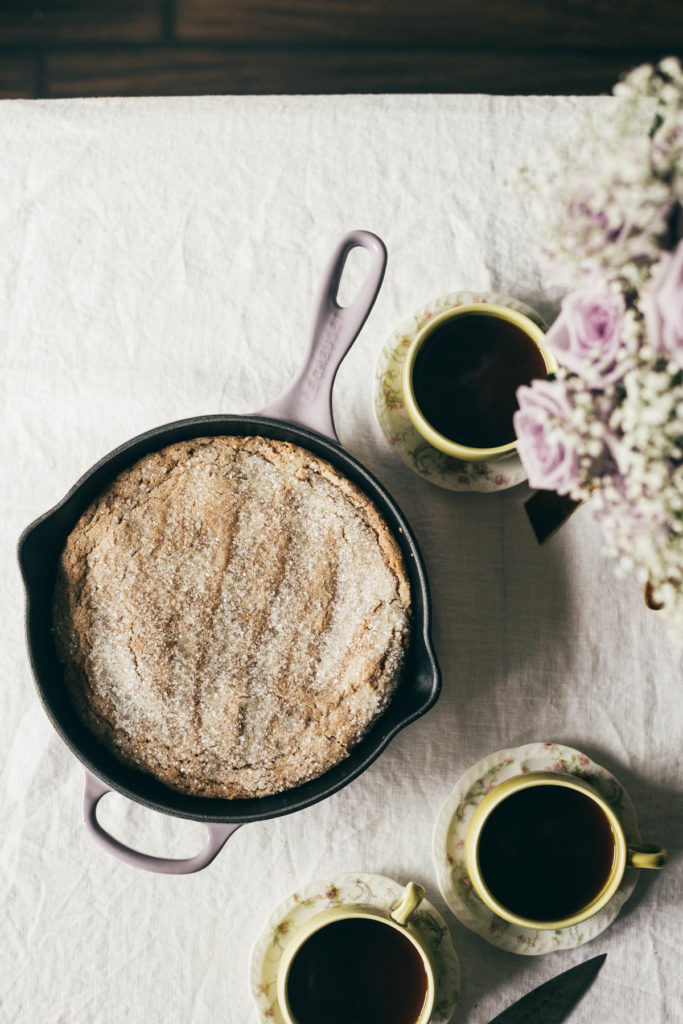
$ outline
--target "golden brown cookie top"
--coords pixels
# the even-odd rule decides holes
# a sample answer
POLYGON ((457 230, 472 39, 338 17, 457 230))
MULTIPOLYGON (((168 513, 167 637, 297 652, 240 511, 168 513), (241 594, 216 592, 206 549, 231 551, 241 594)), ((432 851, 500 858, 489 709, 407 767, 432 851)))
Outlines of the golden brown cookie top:
POLYGON ((410 593, 398 545, 376 508, 363 492, 326 462, 301 447, 260 437, 220 437, 181 442, 144 458, 126 471, 86 510, 69 537, 60 562, 54 607, 56 637, 68 685, 79 713, 104 743, 127 762, 153 773, 174 788, 199 795, 233 797, 273 794, 315 777, 343 759, 385 707, 397 682, 409 627, 410 593))

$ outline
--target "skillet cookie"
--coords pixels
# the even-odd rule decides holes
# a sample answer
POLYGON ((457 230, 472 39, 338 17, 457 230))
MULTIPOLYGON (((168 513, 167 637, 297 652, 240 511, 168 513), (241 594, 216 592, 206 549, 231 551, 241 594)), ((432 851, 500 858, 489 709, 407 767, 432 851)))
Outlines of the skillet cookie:
POLYGON ((60 557, 53 601, 54 634, 68 692, 82 721, 119 760, 155 776, 176 791, 205 797, 247 798, 279 793, 318 776, 344 759, 386 708, 398 681, 410 630, 410 591, 399 546, 369 497, 330 464, 297 445, 256 436, 224 436, 183 441, 146 456, 116 478, 79 518, 60 557))

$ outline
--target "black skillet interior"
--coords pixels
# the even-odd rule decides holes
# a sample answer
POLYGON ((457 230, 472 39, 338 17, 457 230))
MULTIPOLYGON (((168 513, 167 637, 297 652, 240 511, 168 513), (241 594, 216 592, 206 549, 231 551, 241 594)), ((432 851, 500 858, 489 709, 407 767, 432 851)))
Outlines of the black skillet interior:
POLYGON ((90 769, 113 788, 141 804, 181 817, 214 822, 247 822, 286 814, 313 804, 343 787, 370 765, 399 730, 431 708, 440 693, 440 672, 431 647, 429 590, 419 550, 405 518, 386 491, 362 465, 339 446, 315 432, 281 421, 255 416, 218 415, 179 421, 142 434, 113 451, 84 475, 60 504, 27 528, 19 542, 19 559, 27 591, 27 638, 33 671, 41 698, 50 719, 73 753, 90 769), (67 537, 85 508, 119 473, 145 455, 173 443, 204 436, 255 434, 298 444, 327 459, 365 491, 381 511, 401 546, 413 596, 413 631, 401 680, 390 706, 366 736, 344 761, 318 778, 279 795, 239 800, 194 797, 175 792, 148 774, 126 767, 105 749, 79 721, 66 693, 52 633, 52 595, 57 562, 67 537))

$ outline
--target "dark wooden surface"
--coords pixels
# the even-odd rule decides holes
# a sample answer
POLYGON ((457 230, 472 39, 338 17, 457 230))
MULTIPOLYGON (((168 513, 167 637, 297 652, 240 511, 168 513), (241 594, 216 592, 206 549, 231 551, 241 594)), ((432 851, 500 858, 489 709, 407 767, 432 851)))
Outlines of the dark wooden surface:
POLYGON ((608 91, 621 72, 641 62, 683 52, 683 0, 449 0, 265 0, 118 0, 117 4, 92 0, 0 0, 0 97, 262 93, 398 92, 407 91, 520 93, 588 93, 608 91))

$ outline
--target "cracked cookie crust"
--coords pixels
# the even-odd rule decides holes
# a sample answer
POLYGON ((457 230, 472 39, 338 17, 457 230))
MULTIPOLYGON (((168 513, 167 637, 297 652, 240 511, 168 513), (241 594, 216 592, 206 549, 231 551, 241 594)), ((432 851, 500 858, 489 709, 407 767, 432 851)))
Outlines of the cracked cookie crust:
POLYGON ((343 759, 385 708, 397 684, 409 633, 410 592, 399 548, 383 518, 365 494, 327 462, 298 446, 260 437, 214 437, 178 443, 146 457, 120 475, 83 514, 68 539, 59 564, 53 603, 55 637, 68 691, 82 720, 112 752, 129 765, 149 772, 174 789, 193 795, 230 798, 263 796, 286 790, 319 775, 343 759))

